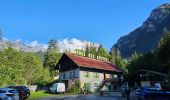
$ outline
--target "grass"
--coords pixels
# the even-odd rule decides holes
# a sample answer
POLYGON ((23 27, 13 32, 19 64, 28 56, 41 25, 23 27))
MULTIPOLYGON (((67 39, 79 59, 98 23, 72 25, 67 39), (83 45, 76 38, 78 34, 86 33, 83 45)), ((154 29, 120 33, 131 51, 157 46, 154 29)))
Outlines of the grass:
POLYGON ((33 100, 46 97, 53 95, 51 94, 44 93, 44 91, 39 91, 37 92, 31 92, 31 94, 29 98, 27 99, 29 100, 33 100))
POLYGON ((42 98, 44 98, 50 96, 66 96, 73 95, 77 95, 77 93, 72 93, 58 94, 50 94, 46 93, 43 91, 39 91, 37 92, 31 92, 31 94, 29 98, 27 99, 30 100, 36 100, 42 98))

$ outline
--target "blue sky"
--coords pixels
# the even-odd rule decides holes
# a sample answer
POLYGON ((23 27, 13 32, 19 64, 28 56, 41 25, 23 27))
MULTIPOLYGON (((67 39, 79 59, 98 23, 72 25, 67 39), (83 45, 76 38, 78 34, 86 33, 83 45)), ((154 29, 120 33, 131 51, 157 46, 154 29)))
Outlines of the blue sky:
POLYGON ((118 38, 129 33, 142 24, 150 14, 153 9, 158 6, 164 3, 170 3, 170 0, 4 0, 0 0, 0 28, 3 32, 4 36, 12 40, 20 39, 25 42, 32 41, 36 40, 42 43, 47 43, 50 39, 54 38, 60 40, 67 38, 74 38, 100 43, 108 50, 109 50, 114 43, 118 40, 118 38))

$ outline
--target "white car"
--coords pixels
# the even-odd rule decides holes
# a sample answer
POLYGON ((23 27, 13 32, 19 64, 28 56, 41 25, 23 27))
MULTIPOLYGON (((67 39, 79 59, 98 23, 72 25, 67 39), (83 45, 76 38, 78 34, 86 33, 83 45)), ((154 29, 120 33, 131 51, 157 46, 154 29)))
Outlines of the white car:
POLYGON ((14 89, 8 88, 0 88, 0 100, 19 100, 19 96, 18 92, 14 89))
POLYGON ((52 86, 50 88, 50 92, 55 93, 64 93, 65 91, 65 84, 63 83, 56 83, 52 84, 52 86))

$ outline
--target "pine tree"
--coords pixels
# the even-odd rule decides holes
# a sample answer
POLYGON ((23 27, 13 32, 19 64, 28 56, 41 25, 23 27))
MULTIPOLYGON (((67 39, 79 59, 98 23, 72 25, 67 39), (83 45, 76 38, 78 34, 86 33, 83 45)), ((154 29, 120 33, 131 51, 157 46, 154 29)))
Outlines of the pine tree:
POLYGON ((55 78, 53 77, 57 75, 54 74, 59 74, 55 71, 55 67, 60 57, 59 50, 56 40, 53 39, 51 40, 50 41, 48 44, 48 47, 46 52, 45 55, 44 63, 44 67, 49 68, 51 76, 51 77, 55 78))
POLYGON ((110 62, 113 64, 115 64, 116 60, 116 56, 114 48, 112 48, 109 54, 110 54, 110 62))
POLYGON ((88 57, 89 52, 90 54, 90 49, 88 45, 86 45, 85 52, 85 56, 88 57))
POLYGON ((104 57, 109 58, 109 54, 108 53, 105 49, 105 47, 104 49, 102 45, 100 45, 97 51, 97 56, 101 56, 104 57))
POLYGON ((116 57, 115 62, 117 66, 121 68, 124 72, 127 72, 127 69, 125 68, 125 64, 121 55, 120 51, 117 49, 116 52, 116 57))
POLYGON ((132 54, 131 60, 135 61, 134 60, 136 61, 137 60, 139 56, 136 51, 132 54))
POLYGON ((48 42, 48 45, 47 52, 56 51, 58 53, 59 52, 59 48, 56 40, 52 39, 48 42))
POLYGON ((92 46, 90 46, 86 45, 85 54, 86 57, 88 57, 88 54, 93 54, 96 58, 96 52, 97 54, 96 47, 92 46))

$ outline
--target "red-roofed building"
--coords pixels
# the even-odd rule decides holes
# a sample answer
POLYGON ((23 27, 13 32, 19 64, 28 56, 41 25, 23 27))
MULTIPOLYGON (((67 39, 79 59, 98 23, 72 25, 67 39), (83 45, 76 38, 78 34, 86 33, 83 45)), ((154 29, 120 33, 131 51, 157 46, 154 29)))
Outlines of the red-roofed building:
MULTIPOLYGON (((74 54, 70 54, 64 53, 61 58, 56 66, 56 67, 59 71, 59 80, 65 82, 66 88, 67 89, 74 85, 76 80, 79 80, 80 84, 80 88, 85 88, 85 90, 88 90, 94 92, 97 87, 105 80, 109 78, 110 79, 115 79, 119 80, 122 75, 122 72, 120 68, 115 65, 111 64, 110 62, 98 60, 86 57, 80 56, 74 54)), ((103 89, 107 89, 112 90, 117 88, 119 87, 113 86, 110 83, 110 87, 109 85, 103 89)))

